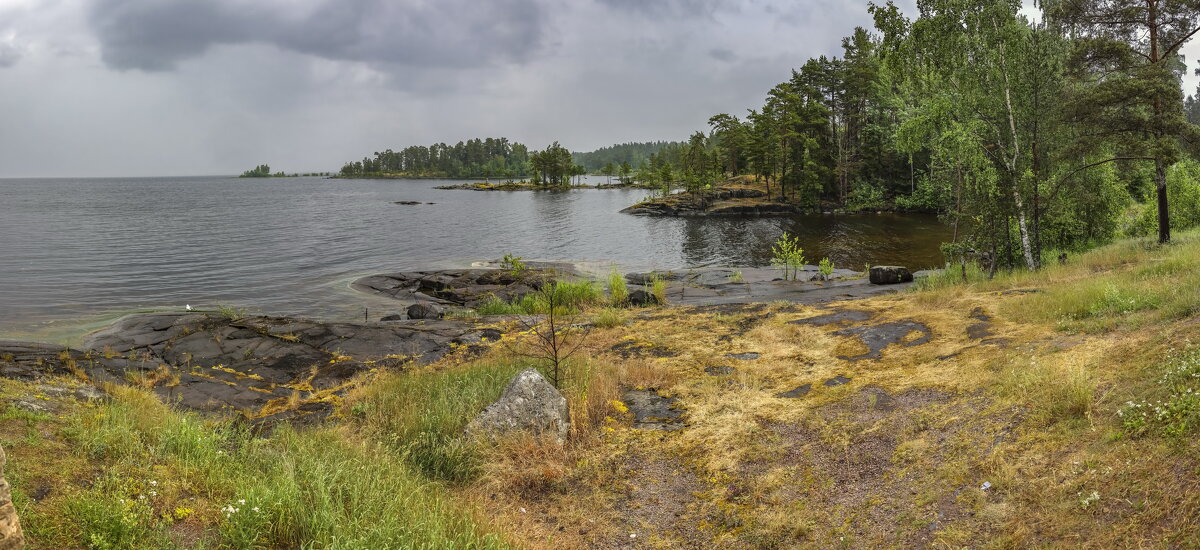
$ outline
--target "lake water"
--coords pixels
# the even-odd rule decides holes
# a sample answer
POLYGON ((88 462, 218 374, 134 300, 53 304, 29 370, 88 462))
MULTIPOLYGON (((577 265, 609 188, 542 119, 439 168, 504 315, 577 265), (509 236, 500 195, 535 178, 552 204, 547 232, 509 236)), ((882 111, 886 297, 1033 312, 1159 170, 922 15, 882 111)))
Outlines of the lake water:
POLYGON ((54 179, 0 179, 0 338, 26 338, 73 343, 82 332, 134 311, 231 306, 257 312, 334 319, 361 319, 366 307, 372 317, 399 310, 397 304, 350 290, 349 283, 363 275, 399 270, 462 267, 509 253, 531 259, 582 261, 602 269, 611 263, 624 270, 669 269, 706 266, 767 266, 772 242, 785 230, 800 237, 811 264, 828 255, 839 267, 861 269, 864 263, 933 267, 943 263, 938 246, 949 234, 934 216, 882 214, 743 219, 638 218, 617 211, 646 197, 645 190, 582 190, 566 192, 483 192, 433 189, 456 181, 298 178, 249 180, 224 177, 188 178, 54 179), (436 204, 397 205, 398 200, 436 204))

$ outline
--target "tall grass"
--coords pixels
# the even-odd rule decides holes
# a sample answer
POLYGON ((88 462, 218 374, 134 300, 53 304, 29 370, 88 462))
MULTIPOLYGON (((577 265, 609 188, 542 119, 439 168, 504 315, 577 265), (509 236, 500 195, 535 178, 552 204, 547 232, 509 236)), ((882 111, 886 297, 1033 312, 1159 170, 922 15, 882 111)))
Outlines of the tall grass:
POLYGON ((396 373, 377 380, 351 397, 352 410, 366 432, 378 440, 384 441, 416 470, 433 479, 457 482, 468 481, 478 474, 479 458, 476 447, 462 437, 466 423, 486 406, 498 398, 504 387, 513 376, 528 365, 520 361, 471 365, 456 369, 420 374, 396 373))
POLYGON ((607 279, 610 304, 614 307, 621 307, 627 305, 629 293, 625 279, 621 274, 614 269, 608 274, 607 279))
POLYGON ((560 281, 546 285, 539 291, 528 294, 517 300, 505 302, 494 297, 476 307, 479 315, 529 315, 546 313, 551 292, 555 301, 565 312, 576 313, 593 306, 604 304, 608 300, 592 281, 567 282, 560 281))
POLYGON ((62 500, 61 514, 82 539, 73 545, 94 548, 172 548, 178 545, 166 533, 179 521, 211 526, 198 545, 234 548, 503 548, 501 540, 478 529, 469 515, 454 509, 443 490, 417 473, 401 456, 335 428, 297 432, 283 426, 267 438, 257 438, 235 423, 215 422, 169 409, 147 393, 123 387, 113 391, 114 399, 97 407, 82 409, 71 417, 65 433, 73 445, 86 453, 107 472, 90 486, 77 491, 62 500))

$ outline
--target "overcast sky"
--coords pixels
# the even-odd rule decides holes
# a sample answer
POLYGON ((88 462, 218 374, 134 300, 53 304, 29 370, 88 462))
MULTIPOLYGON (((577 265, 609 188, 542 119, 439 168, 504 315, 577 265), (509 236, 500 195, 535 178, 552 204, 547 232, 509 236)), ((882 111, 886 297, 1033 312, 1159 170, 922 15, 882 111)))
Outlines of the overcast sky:
MULTIPOLYGON (((678 140, 705 126, 708 116, 721 112, 740 115, 761 104, 766 92, 811 56, 840 54, 840 39, 858 25, 871 26, 864 0, 0 0, 0 177, 200 175, 238 173, 263 162, 283 171, 337 170, 344 161, 389 148, 501 135, 539 149, 556 139, 572 150, 588 150, 623 141, 678 140)), ((911 14, 914 1, 897 2, 911 14)))

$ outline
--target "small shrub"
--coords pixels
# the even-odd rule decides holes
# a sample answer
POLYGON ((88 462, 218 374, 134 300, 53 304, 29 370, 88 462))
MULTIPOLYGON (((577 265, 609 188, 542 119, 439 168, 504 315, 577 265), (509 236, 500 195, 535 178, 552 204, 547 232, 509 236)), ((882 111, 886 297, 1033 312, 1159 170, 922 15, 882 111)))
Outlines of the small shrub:
POLYGON ((818 267, 820 273, 824 279, 828 279, 832 274, 834 270, 834 264, 830 259, 826 257, 821 260, 818 267))
POLYGON ((666 291, 666 281, 655 274, 650 280, 648 285, 650 293, 657 299, 657 303, 661 305, 667 304, 666 291))
POLYGON ((805 259, 803 254, 803 250, 799 245, 799 239, 784 232, 772 247, 773 258, 771 264, 783 270, 783 279, 788 280, 795 280, 799 270, 804 264, 805 259))
POLYGON ((515 276, 524 272, 527 268, 522 257, 513 256, 512 254, 506 254, 501 261, 501 268, 508 271, 515 276))
POLYGON ((743 283, 745 282, 743 274, 740 270, 735 270, 730 277, 729 281, 732 283, 743 283))

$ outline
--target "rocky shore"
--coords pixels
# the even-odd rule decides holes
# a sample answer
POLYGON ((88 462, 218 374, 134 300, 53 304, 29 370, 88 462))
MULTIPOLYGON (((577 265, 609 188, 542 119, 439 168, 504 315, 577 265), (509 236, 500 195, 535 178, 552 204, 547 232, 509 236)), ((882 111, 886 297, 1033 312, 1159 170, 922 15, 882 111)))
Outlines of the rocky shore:
POLYGON ((664 216, 754 216, 793 215, 804 212, 801 208, 792 204, 767 199, 765 191, 751 186, 724 186, 705 191, 678 193, 645 201, 621 210, 622 213, 637 215, 664 216))
MULTIPOLYGON (((489 300, 517 301, 555 279, 583 277, 568 263, 532 262, 522 271, 487 268, 389 273, 365 277, 352 284, 355 289, 411 304, 406 315, 388 314, 377 322, 345 323, 272 316, 237 317, 213 313, 154 313, 130 315, 87 337, 78 349, 49 344, 0 340, 0 377, 27 380, 59 376, 76 377, 83 385, 62 389, 86 398, 96 398, 107 384, 133 384, 151 389, 166 401, 202 412, 239 414, 260 425, 282 421, 308 423, 331 413, 332 403, 357 376, 381 369, 398 369, 432 362, 451 354, 478 354, 503 334, 484 319, 441 319, 447 309, 472 309, 489 300)), ((764 268, 734 269, 718 268, 626 274, 631 291, 648 294, 653 279, 665 281, 667 302, 674 305, 704 306, 784 300, 797 303, 831 302, 894 292, 912 283, 873 285, 860 272, 838 269, 825 280, 814 266, 805 266, 794 281, 782 281, 777 270, 764 268)))

